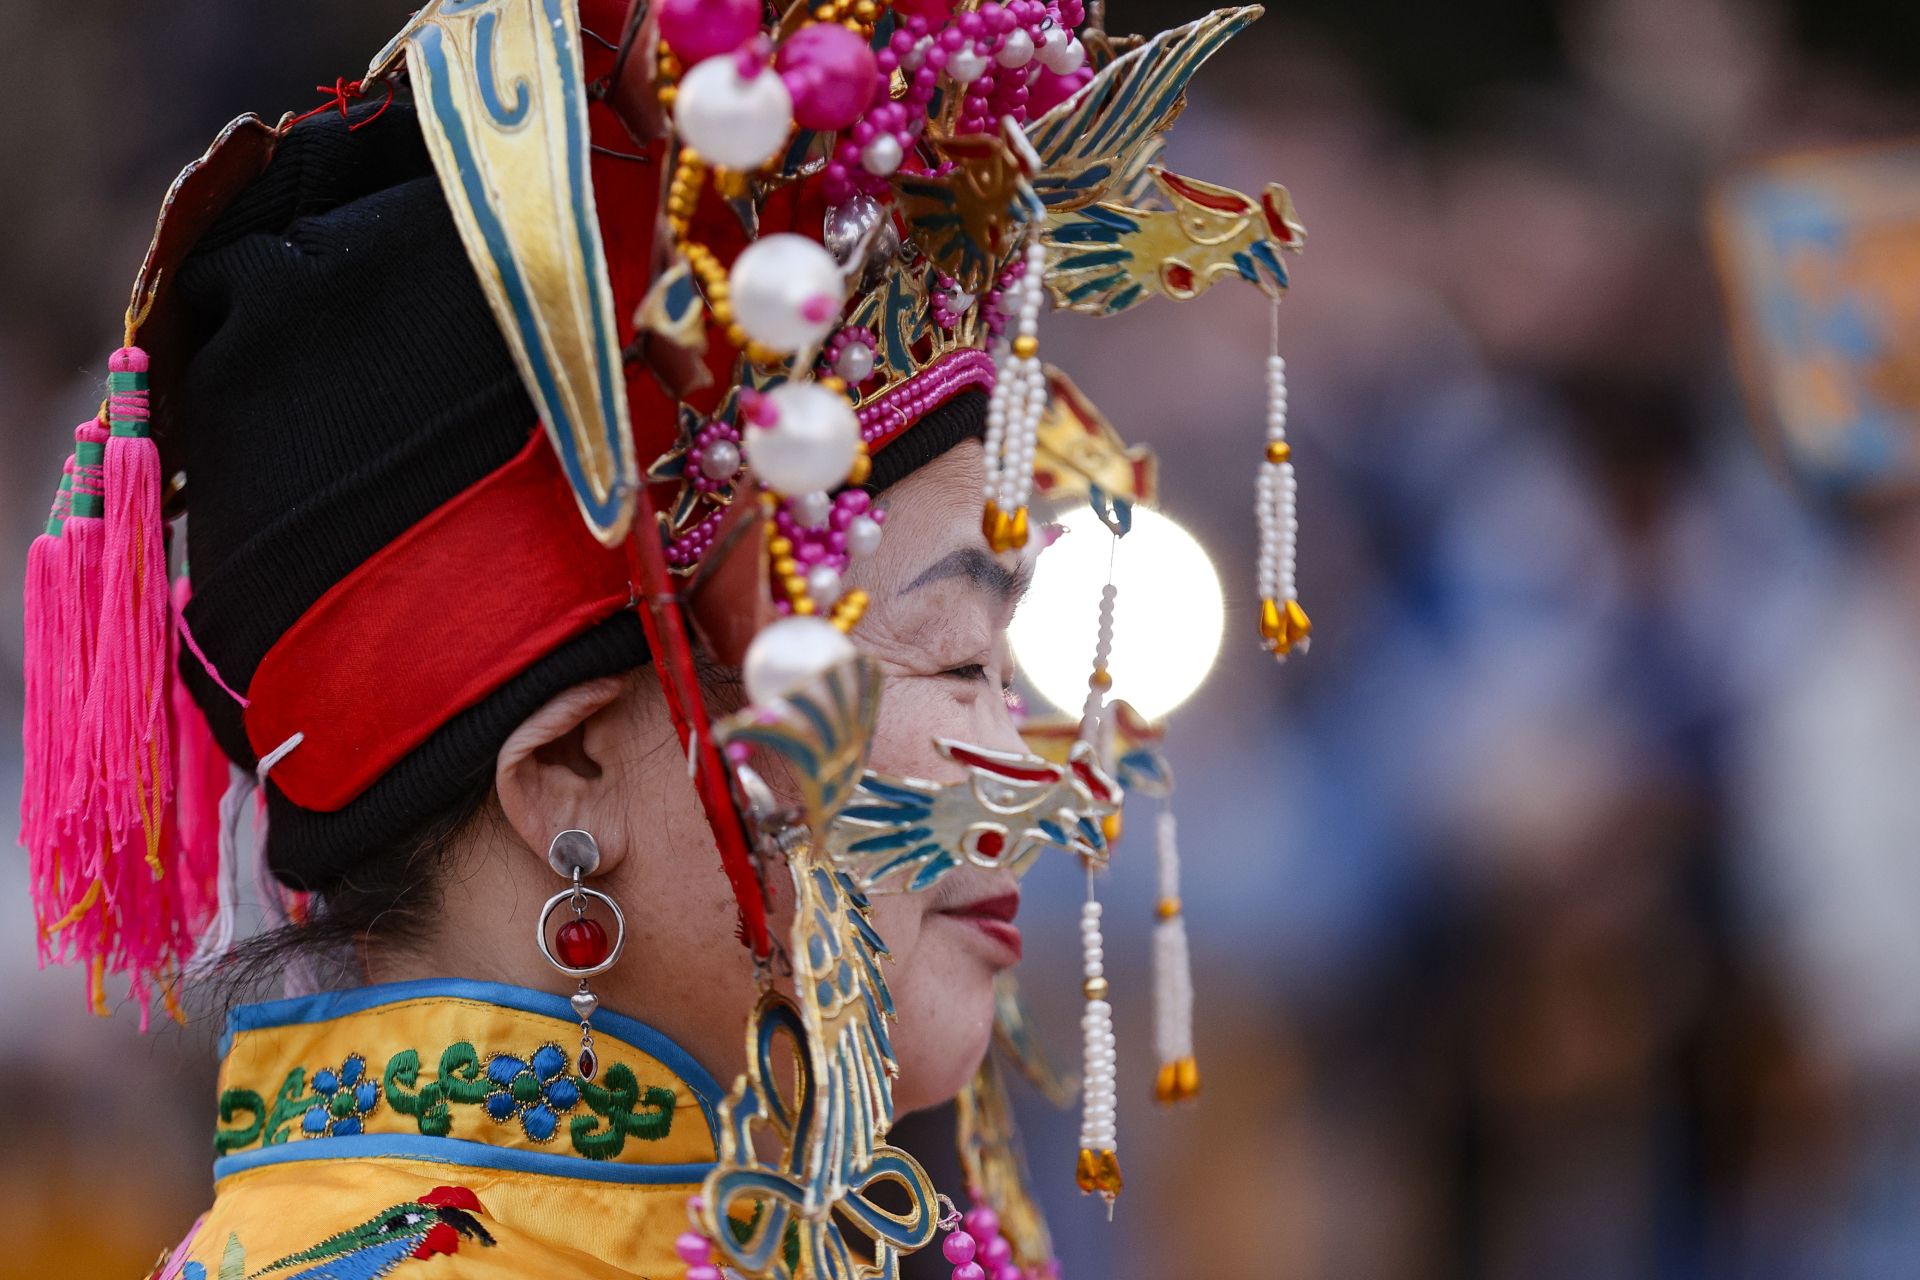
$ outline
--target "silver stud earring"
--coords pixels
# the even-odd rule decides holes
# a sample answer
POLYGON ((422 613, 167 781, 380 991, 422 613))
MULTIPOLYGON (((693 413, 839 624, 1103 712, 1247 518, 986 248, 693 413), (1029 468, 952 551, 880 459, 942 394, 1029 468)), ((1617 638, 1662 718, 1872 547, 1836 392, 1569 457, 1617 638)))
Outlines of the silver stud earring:
POLYGON ((547 900, 540 914, 535 937, 544 959, 562 973, 580 980, 578 989, 569 1000, 580 1021, 581 1045, 575 1068, 582 1080, 591 1081, 597 1075, 598 1061, 594 1050, 591 1020, 600 1002, 587 980, 610 969, 618 960, 625 944, 626 926, 623 913, 612 897, 583 883, 600 868, 600 852, 594 837, 584 830, 566 830, 553 837, 548 854, 549 864, 556 873, 570 880, 570 885, 547 900), (610 941, 605 926, 587 913, 591 903, 599 903, 612 918, 614 933, 610 941), (572 916, 552 929, 552 920, 563 906, 570 908, 572 916))

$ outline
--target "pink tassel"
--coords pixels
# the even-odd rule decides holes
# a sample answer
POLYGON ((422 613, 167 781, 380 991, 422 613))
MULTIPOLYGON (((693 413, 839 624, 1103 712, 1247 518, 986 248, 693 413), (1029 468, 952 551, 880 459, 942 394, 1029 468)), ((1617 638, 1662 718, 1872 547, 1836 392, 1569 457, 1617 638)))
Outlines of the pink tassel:
MULTIPOLYGON (((217 911, 223 798, 229 784, 230 766, 186 684, 175 675, 171 685, 171 709, 176 757, 176 803, 184 932, 196 939, 217 911)), ((180 641, 189 639, 184 627, 184 609, 191 595, 189 580, 183 576, 174 584, 175 650, 172 665, 177 667, 180 641)))
POLYGON ((91 681, 98 628, 104 535, 103 468, 107 431, 91 420, 76 428, 69 513, 63 527, 57 609, 66 647, 52 691, 55 700, 56 768, 49 780, 58 793, 44 824, 48 845, 36 868, 34 887, 44 960, 57 963, 78 956, 90 962, 89 991, 94 1008, 105 956, 107 919, 101 875, 108 838, 91 758, 85 739, 85 706, 91 681))
MULTIPOLYGON (((24 709, 22 736, 23 775, 20 841, 29 854, 30 875, 37 901, 55 879, 62 800, 68 789, 72 754, 70 729, 62 723, 61 694, 70 638, 67 594, 62 590, 67 547, 60 536, 70 508, 74 466, 70 457, 45 530, 29 548, 23 599, 23 653, 24 709)), ((49 940, 43 932, 38 937, 39 963, 44 967, 51 957, 49 940)))
POLYGON ((95 669, 88 690, 85 728, 95 767, 105 782, 106 819, 116 844, 133 839, 154 877, 165 875, 162 847, 173 785, 172 757, 167 718, 171 607, 167 580, 158 450, 150 437, 146 355, 139 348, 123 347, 110 360, 108 412, 111 430, 105 457, 105 568, 95 669))

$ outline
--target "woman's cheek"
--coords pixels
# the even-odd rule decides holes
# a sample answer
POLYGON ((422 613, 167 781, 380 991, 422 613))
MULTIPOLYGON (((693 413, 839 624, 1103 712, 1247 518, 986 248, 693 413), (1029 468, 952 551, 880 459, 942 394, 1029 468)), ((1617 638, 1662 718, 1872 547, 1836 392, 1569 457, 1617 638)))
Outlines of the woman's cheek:
POLYGON ((971 741, 971 711, 955 695, 945 679, 912 677, 889 681, 883 695, 869 764, 876 770, 892 774, 937 778, 951 773, 954 766, 942 760, 933 744, 936 737, 971 741))

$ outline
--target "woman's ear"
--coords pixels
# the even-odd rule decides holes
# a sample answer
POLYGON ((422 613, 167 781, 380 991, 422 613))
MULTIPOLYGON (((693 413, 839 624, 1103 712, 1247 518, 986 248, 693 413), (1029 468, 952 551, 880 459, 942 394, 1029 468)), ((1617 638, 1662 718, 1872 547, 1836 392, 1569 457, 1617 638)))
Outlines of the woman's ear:
POLYGON ((626 851, 624 822, 616 816, 619 760, 601 757, 619 735, 590 732, 598 720, 618 716, 626 679, 616 676, 590 681, 565 690, 538 709, 515 729, 498 752, 495 785, 503 814, 523 843, 543 857, 554 835, 569 828, 589 831, 601 848, 603 872, 616 865, 626 851))

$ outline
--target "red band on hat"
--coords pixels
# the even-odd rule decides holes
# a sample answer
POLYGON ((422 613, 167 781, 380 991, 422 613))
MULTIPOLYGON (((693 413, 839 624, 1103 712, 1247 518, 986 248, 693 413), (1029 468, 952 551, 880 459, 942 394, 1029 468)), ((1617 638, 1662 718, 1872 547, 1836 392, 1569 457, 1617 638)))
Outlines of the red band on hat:
POLYGON ((629 605, 632 595, 623 552, 601 546, 586 529, 553 450, 537 429, 518 455, 413 526, 323 595, 266 653, 248 689, 247 734, 256 756, 265 756, 300 733, 300 744, 272 767, 271 778, 287 798, 304 809, 332 813, 350 802, 460 711, 474 705, 550 651, 629 605))

